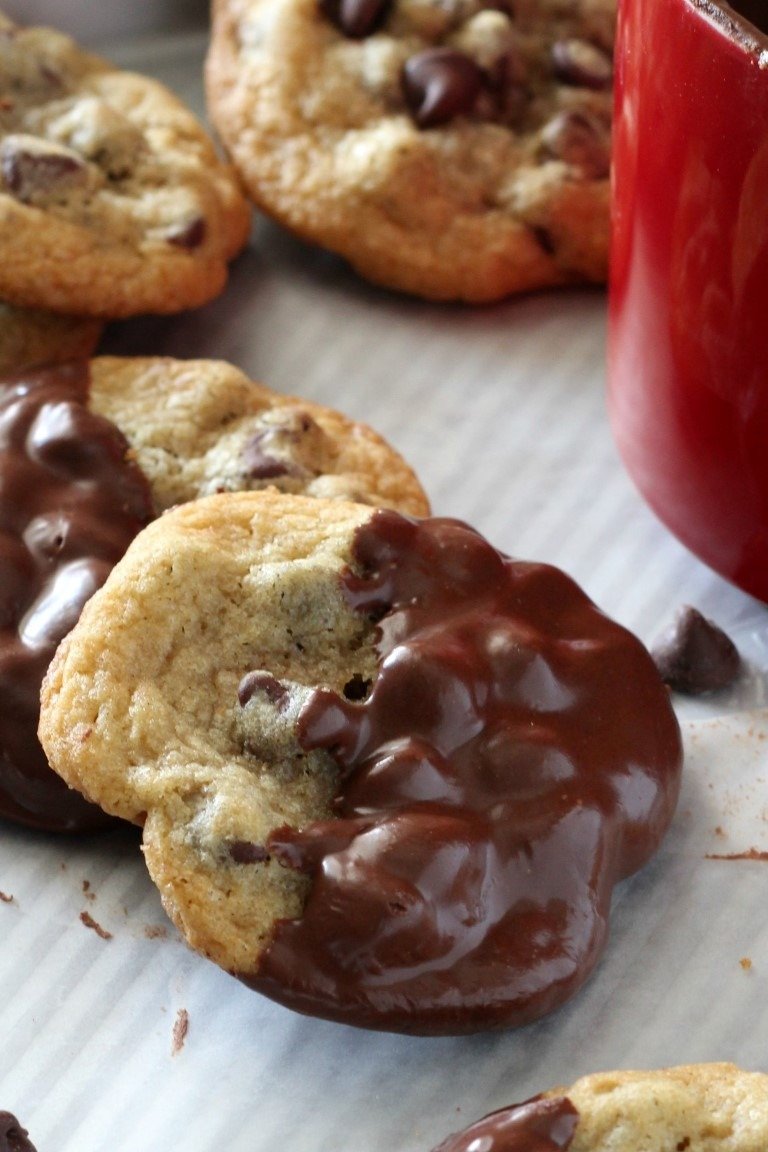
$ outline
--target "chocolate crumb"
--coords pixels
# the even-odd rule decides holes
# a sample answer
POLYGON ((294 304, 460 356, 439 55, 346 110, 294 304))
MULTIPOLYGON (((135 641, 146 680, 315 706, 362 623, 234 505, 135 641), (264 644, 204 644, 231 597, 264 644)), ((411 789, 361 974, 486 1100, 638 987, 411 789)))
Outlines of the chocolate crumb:
POLYGON ((35 1148, 29 1139, 28 1132, 13 1114, 7 1111, 0 1111, 0 1152, 36 1152, 35 1148))
POLYGON ((181 1008, 177 1012, 176 1019, 173 1026, 172 1037, 172 1055, 174 1056, 180 1052, 184 1046, 185 1041, 189 1028, 189 1015, 186 1009, 181 1008))
POLYGON ((91 885, 89 880, 85 879, 82 883, 82 890, 87 900, 91 902, 95 901, 96 897, 95 893, 91 889, 91 885))
POLYGON ((163 938, 167 938, 167 930, 165 926, 161 925, 146 925, 144 928, 144 934, 147 939, 163 938))
POLYGON ((103 939, 107 940, 112 939, 112 933, 105 929, 86 911, 82 911, 79 918, 86 927, 93 930, 103 939))
POLYGON ((760 851, 754 848, 751 848, 747 850, 739 853, 723 854, 706 854, 704 859, 715 860, 753 860, 768 861, 768 851, 760 851))
POLYGON ((730 686, 740 674, 741 658, 735 644, 717 625, 691 606, 683 606, 678 612, 671 627, 661 635, 652 648, 651 653, 663 680, 672 689, 685 694, 696 695, 730 686))
POLYGON ((0 901, 7 903, 13 903, 14 899, 13 895, 0 891, 0 901))

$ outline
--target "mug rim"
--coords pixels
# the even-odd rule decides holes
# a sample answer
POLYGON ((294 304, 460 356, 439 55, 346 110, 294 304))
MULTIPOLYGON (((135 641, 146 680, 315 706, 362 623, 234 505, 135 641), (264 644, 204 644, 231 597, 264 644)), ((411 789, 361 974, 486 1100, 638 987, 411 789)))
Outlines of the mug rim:
POLYGON ((685 2, 697 12, 714 23, 734 42, 741 48, 756 55, 760 68, 768 68, 768 33, 763 32, 745 16, 736 11, 726 0, 685 0, 685 2))

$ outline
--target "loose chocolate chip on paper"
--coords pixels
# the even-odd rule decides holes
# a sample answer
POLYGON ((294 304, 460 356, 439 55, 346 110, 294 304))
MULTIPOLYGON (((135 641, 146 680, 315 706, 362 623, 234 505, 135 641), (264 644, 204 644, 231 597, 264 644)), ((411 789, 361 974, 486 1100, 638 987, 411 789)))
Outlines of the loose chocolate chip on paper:
POLYGON ((694 695, 727 687, 737 679, 741 669, 741 658, 735 644, 717 625, 691 606, 684 606, 677 614, 671 627, 661 635, 652 648, 652 655, 662 678, 667 685, 678 692, 694 695))
POLYGON ((349 38, 360 39, 367 37, 380 28, 386 19, 392 4, 392 0, 320 0, 320 11, 349 38))
POLYGON ((459 116, 471 113, 484 84, 483 70, 469 56, 452 48, 431 48, 418 53, 407 60, 402 71, 402 86, 405 99, 412 116, 419 126, 425 128, 441 125, 459 116))

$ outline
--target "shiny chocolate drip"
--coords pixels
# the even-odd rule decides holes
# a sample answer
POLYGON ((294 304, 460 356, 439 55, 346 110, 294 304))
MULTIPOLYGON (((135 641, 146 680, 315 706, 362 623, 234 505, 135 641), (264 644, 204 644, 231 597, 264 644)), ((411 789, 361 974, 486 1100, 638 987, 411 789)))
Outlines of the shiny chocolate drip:
POLYGON ((11 1112, 0 1111, 0 1152, 37 1152, 29 1138, 28 1132, 11 1112))
POLYGON ((415 521, 381 510, 355 533, 354 569, 342 574, 343 594, 352 608, 378 622, 379 671, 367 698, 357 703, 323 687, 312 692, 299 717, 299 742, 305 750, 327 749, 341 769, 335 820, 274 831, 266 845, 273 857, 313 878, 303 917, 280 922, 249 984, 295 1009, 361 1026, 418 1033, 456 1033, 531 1021, 564 1002, 589 975, 605 942, 613 884, 645 864, 658 845, 673 815, 680 783, 681 747, 678 725, 653 662, 637 639, 603 615, 569 577, 552 566, 508 560, 466 525, 447 519, 415 521))
POLYGON ((98 589, 136 534, 154 514, 148 484, 138 467, 127 458, 128 443, 114 424, 86 409, 90 374, 87 362, 73 362, 0 379, 0 816, 45 830, 70 831, 95 829, 108 823, 106 815, 70 788, 50 769, 37 737, 40 685, 58 644, 76 622, 87 599, 98 589))
POLYGON ((463 1130, 451 1136, 439 1145, 433 1152, 565 1152, 570 1147, 579 1118, 577 1110, 566 1097, 535 1097, 530 1100, 495 1111, 463 1130))

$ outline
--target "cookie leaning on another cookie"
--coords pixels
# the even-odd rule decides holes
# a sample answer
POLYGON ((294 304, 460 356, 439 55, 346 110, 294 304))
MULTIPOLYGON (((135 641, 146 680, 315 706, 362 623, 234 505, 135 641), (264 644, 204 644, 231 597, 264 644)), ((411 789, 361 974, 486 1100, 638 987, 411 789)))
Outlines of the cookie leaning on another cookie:
POLYGON ((48 28, 19 28, 0 13, 0 298, 20 306, 109 318, 148 312, 169 313, 204 303, 223 289, 227 263, 246 242, 250 214, 231 168, 221 162, 201 125, 172 93, 154 80, 123 71, 81 49, 68 37, 48 28))
POLYGON ((567 576, 550 566, 510 561, 458 520, 414 520, 391 511, 267 491, 213 496, 175 508, 140 534, 57 652, 43 686, 40 735, 52 766, 70 783, 115 814, 144 825, 144 855, 167 909, 193 946, 258 990, 295 1009, 354 1025, 415 1033, 456 1033, 524 1023, 557 1007, 587 979, 605 943, 613 885, 648 861, 669 825, 680 785, 680 734, 664 687, 647 652, 633 636, 603 616, 567 576))
POLYGON ((42 311, 15 308, 0 301, 0 373, 10 372, 23 367, 90 356, 97 344, 102 330, 100 322, 96 320, 64 316, 42 311))
POLYGON ((396 508, 412 515, 427 515, 430 505, 414 473, 399 454, 371 428, 329 408, 275 392, 245 376, 240 370, 223 361, 98 357, 91 364, 90 408, 117 425, 129 440, 134 458, 150 481, 156 511, 215 492, 273 487, 288 492, 396 508))
POLYGON ((514 292, 578 281, 603 282, 607 273, 611 94, 615 0, 516 0, 516 4, 491 6, 479 0, 214 0, 207 82, 210 113, 256 204, 299 235, 339 253, 370 280, 430 298, 489 302, 514 292))
POLYGON ((481 1147, 500 1152, 654 1152, 664 1149, 692 1152, 763 1152, 768 1144, 768 1075, 743 1071, 732 1064, 700 1064, 650 1071, 625 1071, 587 1075, 567 1089, 555 1089, 524 1103, 498 1110, 441 1143, 433 1152, 477 1152, 481 1147))
POLYGON ((169 506, 217 490, 271 486, 403 507, 407 511, 426 512, 429 506, 416 478, 398 454, 371 430, 328 409, 273 393, 221 362, 100 358, 26 372, 0 381, 0 696, 0 815, 49 830, 82 830, 105 824, 104 814, 65 786, 49 768, 36 736, 41 681, 57 644, 76 621, 83 606, 142 526, 169 506))

